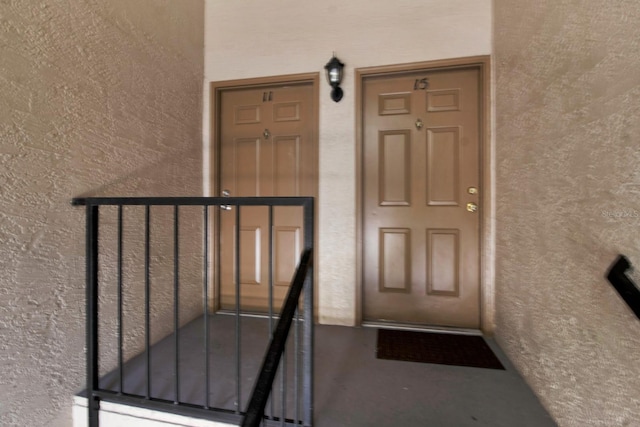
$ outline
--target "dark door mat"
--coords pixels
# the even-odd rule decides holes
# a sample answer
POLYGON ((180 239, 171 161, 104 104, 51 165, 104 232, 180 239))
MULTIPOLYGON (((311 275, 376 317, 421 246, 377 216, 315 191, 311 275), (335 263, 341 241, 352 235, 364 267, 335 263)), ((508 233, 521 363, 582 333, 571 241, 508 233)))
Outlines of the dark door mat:
POLYGON ((378 329, 377 358, 381 359, 463 366, 505 370, 505 369, 483 338, 480 336, 398 330, 378 329))

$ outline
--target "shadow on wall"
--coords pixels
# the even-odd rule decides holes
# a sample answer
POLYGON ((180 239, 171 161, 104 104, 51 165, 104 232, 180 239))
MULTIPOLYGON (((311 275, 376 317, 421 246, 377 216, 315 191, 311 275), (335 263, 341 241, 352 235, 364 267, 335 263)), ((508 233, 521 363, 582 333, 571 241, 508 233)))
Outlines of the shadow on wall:
MULTIPOLYGON (((150 325, 150 343, 154 344, 173 331, 175 303, 174 294, 174 206, 151 206, 149 212, 148 235, 149 247, 146 255, 146 231, 145 206, 124 206, 122 210, 122 229, 121 254, 118 253, 118 211, 116 206, 100 206, 99 213, 98 283, 99 287, 100 373, 104 374, 116 366, 118 359, 118 280, 121 276, 122 296, 122 320, 123 358, 127 360, 144 351, 145 335, 145 299, 149 297, 150 325), (145 281, 149 280, 149 295, 145 290, 145 281)), ((101 186, 75 197, 190 197, 202 196, 202 151, 198 147, 164 155, 101 186)), ((203 282, 204 260, 202 208, 195 206, 180 207, 179 217, 178 258, 180 283, 178 311, 181 326, 202 315, 203 309, 203 282)))
POLYGON ((200 146, 191 149, 173 153, 162 156, 159 160, 137 169, 101 186, 76 196, 77 198, 96 197, 129 197, 133 196, 144 197, 198 197, 203 195, 202 151, 200 146))

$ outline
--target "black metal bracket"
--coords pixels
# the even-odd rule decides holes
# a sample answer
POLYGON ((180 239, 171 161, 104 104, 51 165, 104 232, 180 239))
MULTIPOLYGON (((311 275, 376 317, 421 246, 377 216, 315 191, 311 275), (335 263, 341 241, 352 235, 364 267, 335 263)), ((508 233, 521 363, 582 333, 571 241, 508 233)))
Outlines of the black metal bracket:
POLYGON ((626 275, 626 271, 632 267, 628 259, 624 255, 620 255, 611 266, 606 277, 627 304, 640 320, 640 290, 636 284, 626 275))

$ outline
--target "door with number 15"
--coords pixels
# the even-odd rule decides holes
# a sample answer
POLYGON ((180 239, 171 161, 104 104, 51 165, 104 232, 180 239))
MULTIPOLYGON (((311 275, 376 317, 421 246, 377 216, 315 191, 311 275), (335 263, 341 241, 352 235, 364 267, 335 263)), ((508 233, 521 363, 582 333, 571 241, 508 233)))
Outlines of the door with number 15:
POLYGON ((478 329, 480 324, 479 240, 481 100, 480 69, 476 67, 461 67, 399 74, 366 76, 363 81, 363 187, 362 191, 363 221, 363 319, 367 321, 478 329))

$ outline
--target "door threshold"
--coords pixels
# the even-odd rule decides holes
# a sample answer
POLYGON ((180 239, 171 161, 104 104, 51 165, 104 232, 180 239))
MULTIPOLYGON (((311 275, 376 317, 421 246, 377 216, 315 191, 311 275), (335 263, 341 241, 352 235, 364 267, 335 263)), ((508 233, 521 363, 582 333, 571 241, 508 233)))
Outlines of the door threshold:
MULTIPOLYGON (((269 318, 269 313, 253 312, 242 311, 238 313, 241 317, 262 318, 269 318)), ((234 316, 238 314, 235 310, 227 309, 220 309, 215 311, 215 314, 234 316)), ((274 311, 271 318, 276 319, 280 318, 280 314, 274 311)))
POLYGON ((439 326, 435 326, 415 324, 398 323, 381 321, 362 321, 362 327, 384 329, 405 330, 427 332, 432 332, 463 335, 472 335, 483 336, 482 331, 477 329, 460 328, 439 326))

